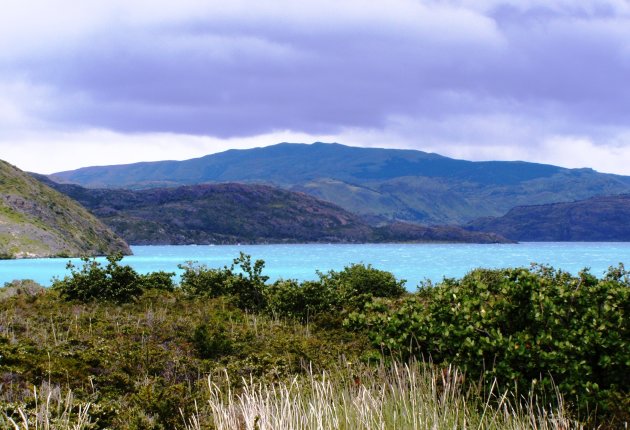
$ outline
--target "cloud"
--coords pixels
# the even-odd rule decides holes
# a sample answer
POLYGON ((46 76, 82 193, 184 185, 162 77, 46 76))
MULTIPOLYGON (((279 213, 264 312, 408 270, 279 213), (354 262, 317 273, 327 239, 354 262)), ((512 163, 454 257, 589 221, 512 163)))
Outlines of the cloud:
MULTIPOLYGON (((156 142, 155 154, 198 154, 197 148, 208 150, 233 144, 272 144, 279 133, 311 140, 334 140, 348 144, 410 147, 475 158, 510 157, 566 163, 554 146, 565 148, 572 143, 600 155, 590 158, 604 168, 625 169, 613 160, 625 151, 630 133, 630 86, 630 6, 626 0, 501 0, 395 0, 246 1, 164 0, 71 2, 67 0, 43 0, 36 5, 10 1, 0 18, 0 156, 6 156, 9 145, 35 145, 35 137, 52 148, 69 148, 61 138, 72 140, 74 148, 108 142, 123 141, 132 149, 129 160, 148 153, 148 142, 156 142), (174 150, 158 149, 165 138, 174 150)), ((111 160, 127 160, 112 152, 111 160)))

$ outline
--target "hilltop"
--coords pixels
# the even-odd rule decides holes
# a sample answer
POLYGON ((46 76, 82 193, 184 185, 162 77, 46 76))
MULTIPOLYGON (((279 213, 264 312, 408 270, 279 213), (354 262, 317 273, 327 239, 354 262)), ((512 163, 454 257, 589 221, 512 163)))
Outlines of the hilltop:
POLYGON ((135 189, 224 182, 261 183, 304 192, 333 203, 374 222, 397 220, 428 224, 462 224, 481 217, 500 216, 516 206, 579 200, 598 195, 630 193, 630 177, 600 173, 590 169, 568 169, 555 166, 517 161, 509 162, 498 161, 478 162, 459 160, 421 151, 354 147, 326 143, 302 144, 283 143, 267 147, 242 150, 231 150, 190 160, 150 162, 112 166, 90 167, 55 174, 50 177, 57 182, 73 183, 92 188, 122 188, 135 189))
POLYGON ((77 185, 57 184, 42 176, 36 176, 56 189, 81 203, 128 242, 135 245, 176 244, 288 243, 321 242, 341 243, 372 242, 462 242, 489 243, 505 242, 505 239, 494 234, 471 232, 458 227, 426 227, 404 223, 373 227, 361 218, 331 203, 320 200, 310 195, 264 185, 230 183, 195 185, 170 188, 135 190, 88 189, 77 185))
POLYGON ((0 160, 0 257, 9 258, 101 255, 119 252, 131 254, 128 245, 95 217, 73 200, 43 184, 12 165, 0 160))
POLYGON ((630 241, 630 194, 613 196, 600 196, 578 201, 543 205, 521 206, 512 209, 504 216, 497 218, 483 218, 470 223, 465 227, 472 231, 495 232, 513 240, 522 241, 630 241))

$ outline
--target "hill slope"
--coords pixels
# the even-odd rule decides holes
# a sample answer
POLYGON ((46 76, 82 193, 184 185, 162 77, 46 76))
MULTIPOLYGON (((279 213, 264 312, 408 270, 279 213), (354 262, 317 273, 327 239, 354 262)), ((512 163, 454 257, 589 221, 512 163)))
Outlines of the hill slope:
POLYGON ((460 224, 485 216, 500 216, 515 206, 578 200, 598 195, 630 193, 630 177, 597 173, 590 169, 567 169, 549 165, 521 162, 474 162, 453 159, 420 151, 349 147, 344 145, 317 143, 310 145, 284 143, 267 147, 244 150, 233 150, 185 161, 166 161, 115 166, 91 167, 51 175, 55 181, 73 183, 89 187, 147 188, 151 187, 223 182, 266 183, 305 192, 338 205, 367 219, 382 220, 404 220, 429 224, 460 224))
POLYGON ((501 218, 487 218, 474 221, 465 227, 473 231, 496 232, 511 239, 519 241, 630 241, 630 194, 614 196, 601 196, 579 201, 542 205, 515 207, 501 218))
POLYGON ((81 206, 69 198, 34 179, 29 175, 0 159, 0 257, 5 258, 44 257, 63 255, 68 256, 101 255, 119 251, 127 254, 131 252, 127 244, 81 206))
POLYGON ((457 227, 430 228, 402 223, 378 228, 371 227, 357 215, 352 214, 333 204, 319 200, 309 195, 267 186, 229 183, 223 184, 186 186, 175 188, 132 190, 87 189, 76 185, 56 184, 44 177, 38 176, 55 188, 80 202, 130 243, 138 245, 159 244, 192 244, 310 242, 351 242, 404 241, 428 242, 437 241, 493 243, 506 241, 494 234, 470 232, 457 227))

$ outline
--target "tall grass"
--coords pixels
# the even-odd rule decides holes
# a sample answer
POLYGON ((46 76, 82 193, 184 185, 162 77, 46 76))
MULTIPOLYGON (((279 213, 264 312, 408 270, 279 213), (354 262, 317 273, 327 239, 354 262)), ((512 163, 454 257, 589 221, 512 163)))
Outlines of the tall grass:
MULTIPOLYGON (((519 430, 523 429, 556 430, 583 429, 580 424, 568 418, 561 400, 558 405, 552 406, 534 397, 520 398, 507 391, 500 392, 495 384, 488 394, 474 388, 464 388, 464 376, 455 368, 440 369, 426 363, 412 362, 408 364, 393 363, 389 366, 382 364, 375 366, 348 363, 333 370, 315 373, 310 369, 303 375, 275 383, 256 382, 252 377, 233 385, 226 373, 208 377, 204 402, 195 405, 195 413, 186 417, 182 411, 182 428, 189 430, 213 429, 220 430, 357 430, 496 429, 519 430)), ((39 389, 34 388, 35 405, 12 405, 13 413, 0 415, 0 426, 7 429, 80 430, 91 428, 90 404, 76 402, 71 391, 44 384, 39 389)))
POLYGON ((413 362, 409 364, 380 365, 375 368, 353 365, 316 375, 311 371, 304 377, 294 377, 291 381, 266 384, 244 379, 241 387, 233 387, 227 375, 217 378, 208 377, 208 404, 199 406, 195 415, 185 418, 187 430, 200 430, 205 428, 259 430, 284 429, 288 430, 309 429, 369 430, 422 429, 516 429, 565 430, 582 427, 568 418, 561 402, 556 408, 543 404, 535 398, 517 398, 509 392, 499 392, 494 385, 491 392, 484 394, 475 389, 464 390, 463 375, 456 369, 450 368, 441 370, 427 364, 413 362))
POLYGON ((45 382, 39 389, 33 387, 34 405, 20 404, 3 404, 4 411, 0 416, 0 425, 3 429, 26 430, 81 430, 90 428, 91 419, 89 415, 90 403, 84 403, 76 402, 71 390, 63 390, 58 386, 52 386, 45 382))

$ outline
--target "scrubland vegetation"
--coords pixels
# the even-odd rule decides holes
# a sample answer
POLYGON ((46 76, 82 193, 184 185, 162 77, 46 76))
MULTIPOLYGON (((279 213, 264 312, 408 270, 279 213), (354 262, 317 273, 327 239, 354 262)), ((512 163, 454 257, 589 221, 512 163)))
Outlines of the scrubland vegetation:
POLYGON ((241 254, 230 267, 212 268, 186 262, 180 284, 174 285, 172 273, 139 274, 121 263, 121 256, 111 256, 105 266, 88 259, 46 290, 29 281, 15 281, 0 289, 0 428, 117 429, 348 429, 503 428, 514 429, 623 428, 629 420, 630 400, 630 276, 622 266, 611 269, 600 279, 585 271, 576 276, 544 267, 473 271, 461 279, 447 279, 436 285, 424 285, 414 293, 405 292, 404 283, 389 273, 359 264, 320 274, 317 281, 282 280, 270 283, 264 273, 264 263, 241 254))

